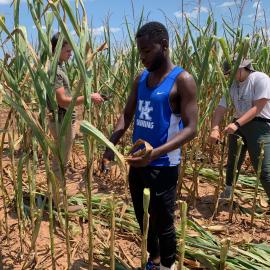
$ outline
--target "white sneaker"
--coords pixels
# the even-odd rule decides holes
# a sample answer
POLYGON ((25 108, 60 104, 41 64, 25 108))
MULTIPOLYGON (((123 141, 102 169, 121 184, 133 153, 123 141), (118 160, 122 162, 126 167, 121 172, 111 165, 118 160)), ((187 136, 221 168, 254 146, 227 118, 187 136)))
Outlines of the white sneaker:
POLYGON ((220 194, 220 198, 227 199, 229 199, 231 197, 232 191, 232 186, 230 186, 226 185, 225 190, 220 194))
POLYGON ((161 264, 160 265, 160 270, 176 270, 175 263, 173 265, 172 264, 170 268, 169 266, 169 268, 164 266, 161 264))

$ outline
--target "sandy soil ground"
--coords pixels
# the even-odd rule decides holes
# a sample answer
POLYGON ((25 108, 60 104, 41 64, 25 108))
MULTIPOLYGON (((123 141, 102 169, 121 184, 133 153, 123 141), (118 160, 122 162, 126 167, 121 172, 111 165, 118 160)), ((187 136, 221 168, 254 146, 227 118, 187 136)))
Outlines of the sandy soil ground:
MULTIPOLYGON (((3 179, 5 188, 11 201, 8 204, 7 212, 8 228, 8 239, 4 223, 4 213, 2 196, 0 196, 0 255, 3 264, 1 269, 21 269, 25 263, 25 269, 51 269, 50 246, 49 225, 48 216, 45 212, 41 225, 35 248, 36 252, 36 264, 27 265, 28 261, 33 262, 33 260, 29 260, 33 254, 28 255, 31 244, 31 238, 30 221, 26 223, 25 233, 23 237, 23 252, 20 248, 20 242, 18 222, 15 205, 13 200, 14 192, 14 187, 12 178, 10 175, 10 161, 8 149, 8 145, 5 144, 2 161, 4 173, 3 179)), ((243 243, 252 242, 257 243, 266 242, 270 243, 270 236, 269 231, 270 225, 268 220, 260 220, 256 219, 252 228, 250 225, 250 216, 244 214, 236 209, 232 224, 228 222, 228 206, 221 206, 216 216, 210 224, 209 222, 212 216, 214 208, 214 186, 206 180, 199 178, 199 194, 194 203, 189 204, 188 216, 196 221, 201 225, 207 227, 210 225, 221 225, 222 229, 212 233, 221 239, 228 235, 234 243, 243 243)), ((87 222, 75 217, 71 217, 71 223, 73 227, 73 232, 71 242, 71 249, 72 269, 87 269, 88 265, 88 226, 87 222)), ((134 268, 140 266, 140 238, 136 235, 131 233, 127 233, 118 229, 116 233, 116 246, 119 251, 119 256, 129 265, 134 268)), ((118 198, 124 198, 124 183, 117 169, 113 169, 107 176, 102 174, 98 171, 99 166, 96 162, 94 173, 93 194, 110 194, 114 192, 118 198)), ((67 173, 67 189, 70 194, 76 194, 85 191, 85 186, 83 180, 83 175, 86 164, 85 156, 80 142, 80 138, 78 137, 75 144, 72 158, 75 171, 67 173)), ((66 269, 67 254, 64 233, 61 229, 58 222, 55 222, 54 233, 56 261, 57 269, 66 269)), ((94 260, 96 269, 105 269, 106 267, 102 261, 98 253, 103 242, 109 243, 110 233, 109 229, 97 224, 94 231, 94 260)), ((39 187, 46 189, 46 177, 43 163, 40 158, 37 175, 37 182, 39 187)), ((179 199, 185 200, 189 201, 190 196, 187 192, 183 190, 181 196, 179 193, 179 199)), ((185 178, 185 184, 188 188, 191 183, 190 178, 185 178)), ((16 154, 18 159, 21 152, 17 151, 16 154)), ((3 117, 1 117, 1 127, 3 127, 3 117)), ((101 157, 96 157, 97 160, 101 157)))

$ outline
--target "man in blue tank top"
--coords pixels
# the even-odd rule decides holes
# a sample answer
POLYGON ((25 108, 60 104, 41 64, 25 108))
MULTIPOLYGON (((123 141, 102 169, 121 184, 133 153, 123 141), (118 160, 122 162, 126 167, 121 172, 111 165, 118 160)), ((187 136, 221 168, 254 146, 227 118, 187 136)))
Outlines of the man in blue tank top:
MULTIPOLYGON (((148 244, 149 259, 145 269, 150 270, 160 269, 165 270, 175 268, 176 246, 176 235, 174 225, 174 215, 178 174, 178 166, 180 162, 180 147, 196 136, 197 114, 196 89, 195 82, 191 75, 180 67, 174 66, 169 55, 169 38, 167 30, 160 22, 149 22, 140 28, 136 35, 137 45, 141 61, 146 68, 134 81, 133 87, 122 114, 110 139, 114 144, 118 142, 128 128, 134 116, 133 143, 138 139, 145 140, 153 146, 153 150, 147 158, 139 157, 127 159, 130 165, 129 180, 129 186, 137 220, 142 231, 143 225, 143 189, 149 186, 151 196, 149 209, 150 219, 148 238, 148 244)), ((103 165, 113 159, 113 153, 107 149, 103 158, 103 165)))

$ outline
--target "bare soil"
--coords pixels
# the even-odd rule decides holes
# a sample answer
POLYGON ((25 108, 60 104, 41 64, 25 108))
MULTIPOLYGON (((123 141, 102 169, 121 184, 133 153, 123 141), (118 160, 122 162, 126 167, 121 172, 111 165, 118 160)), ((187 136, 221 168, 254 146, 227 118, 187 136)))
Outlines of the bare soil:
MULTIPOLYGON (((28 269, 51 269, 50 242, 48 214, 45 213, 41 225, 35 248, 36 256, 34 261, 33 254, 29 254, 31 243, 31 239, 30 220, 25 224, 26 228, 23 238, 23 250, 20 249, 20 243, 18 219, 14 202, 14 189, 13 180, 10 173, 11 167, 7 142, 4 146, 2 162, 4 173, 3 179, 5 188, 9 196, 10 200, 7 211, 8 229, 8 239, 4 221, 4 213, 2 195, 2 190, 0 196, 0 270, 2 261, 2 269, 8 270, 9 269, 28 269)), ((189 203, 188 217, 193 219, 206 228, 215 225, 221 225, 218 231, 212 230, 212 234, 221 239, 228 235, 233 242, 238 244, 250 242, 258 243, 265 242, 270 243, 269 225, 269 220, 255 219, 254 225, 250 227, 250 216, 242 213, 236 209, 233 219, 233 222, 229 223, 228 206, 224 205, 220 207, 216 217, 210 222, 214 209, 215 195, 214 197, 215 189, 213 185, 200 177, 199 186, 199 194, 194 203, 189 203)), ((72 216, 71 221, 73 228, 71 244, 71 251, 72 269, 88 269, 88 223, 72 216)), ((113 191, 119 198, 124 198, 124 182, 118 169, 115 166, 108 175, 101 174, 99 170, 99 164, 96 163, 94 173, 93 193, 100 194, 111 194, 113 191)), ((129 265, 134 268, 140 266, 140 239, 137 235, 117 230, 116 235, 116 248, 120 257, 129 265)), ((79 134, 73 152, 73 166, 76 172, 67 174, 67 188, 70 195, 79 193, 85 191, 85 185, 82 179, 86 164, 85 156, 83 150, 79 134)), ((57 270, 67 269, 67 257, 64 233, 56 220, 54 228, 55 251, 57 270)), ((96 269, 106 269, 109 265, 104 263, 98 253, 103 245, 109 243, 110 233, 109 229, 96 225, 94 233, 94 260, 96 269)), ((45 190, 47 181, 43 162, 40 159, 37 176, 38 187, 45 190)), ((189 201, 190 197, 186 191, 182 191, 182 195, 178 194, 180 199, 189 201)), ((185 178, 185 184, 188 188, 191 184, 191 179, 185 178)), ((2 114, 0 127, 3 127, 4 121, 4 114, 2 114)), ((17 159, 21 152, 17 151, 17 159)), ((99 160, 100 156, 95 158, 99 160)))

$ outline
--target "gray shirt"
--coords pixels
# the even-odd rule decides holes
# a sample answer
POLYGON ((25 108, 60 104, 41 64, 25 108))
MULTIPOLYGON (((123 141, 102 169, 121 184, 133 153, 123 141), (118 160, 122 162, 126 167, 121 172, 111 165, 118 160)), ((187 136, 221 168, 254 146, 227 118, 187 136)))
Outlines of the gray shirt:
MULTIPOLYGON (((264 98, 269 100, 268 101, 260 113, 255 116, 270 119, 270 78, 264 73, 255 71, 257 72, 252 72, 244 82, 239 82, 235 81, 231 87, 229 91, 230 96, 235 109, 234 117, 237 118, 241 117, 245 113, 254 106, 254 101, 259 100, 264 98)), ((223 96, 219 104, 221 106, 226 108, 227 106, 226 98, 227 97, 223 96)))
MULTIPOLYGON (((54 86, 54 90, 56 91, 58 89, 62 87, 64 87, 66 97, 67 96, 72 97, 70 85, 66 70, 64 66, 60 64, 58 64, 57 69, 54 86)), ((65 113, 66 113, 66 109, 59 106, 58 107, 58 117, 59 121, 63 120, 65 113)), ((75 111, 73 111, 72 115, 72 119, 74 122, 76 118, 76 114, 75 111)), ((50 105, 49 108, 51 111, 50 105)))

